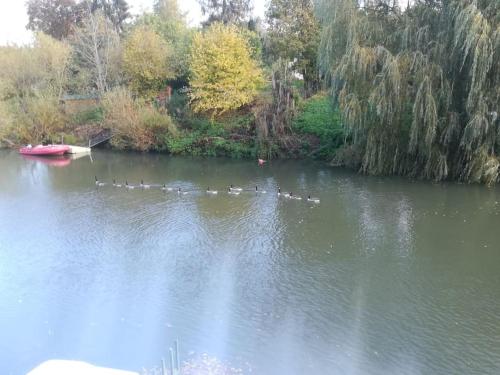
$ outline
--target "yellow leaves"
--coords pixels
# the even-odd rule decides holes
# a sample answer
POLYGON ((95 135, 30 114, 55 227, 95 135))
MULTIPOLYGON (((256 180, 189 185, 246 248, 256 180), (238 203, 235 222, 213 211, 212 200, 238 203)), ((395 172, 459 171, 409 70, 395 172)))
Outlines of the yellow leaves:
POLYGON ((43 67, 49 71, 52 70, 57 72, 61 72, 65 69, 72 52, 71 48, 67 42, 57 40, 43 33, 37 33, 36 35, 35 48, 37 52, 39 60, 43 67))
POLYGON ((60 97, 62 94, 64 84, 67 77, 68 66, 72 52, 70 45, 66 42, 60 41, 55 39, 50 36, 43 33, 36 33, 35 50, 39 65, 43 71, 47 76, 47 80, 51 82, 52 88, 56 91, 53 93, 60 97))
POLYGON ((129 36, 126 41, 123 56, 124 69, 130 80, 130 85, 133 90, 141 95, 152 95, 157 91, 161 89, 164 84, 165 80, 174 78, 175 74, 170 68, 169 60, 172 55, 172 49, 161 37, 148 26, 139 26, 129 36))
POLYGON ((40 91, 49 92, 55 96, 59 96, 67 79, 67 70, 72 51, 71 47, 67 43, 59 41, 43 33, 37 33, 35 43, 33 47, 28 47, 8 46, 0 48, 0 96, 5 97, 24 96, 28 94, 32 94, 35 90, 40 91))
POLYGON ((194 36, 191 54, 191 99, 194 112, 211 112, 215 115, 239 108, 253 101, 259 89, 263 82, 262 73, 256 62, 251 58, 248 44, 235 27, 215 23, 204 33, 199 33, 194 36))

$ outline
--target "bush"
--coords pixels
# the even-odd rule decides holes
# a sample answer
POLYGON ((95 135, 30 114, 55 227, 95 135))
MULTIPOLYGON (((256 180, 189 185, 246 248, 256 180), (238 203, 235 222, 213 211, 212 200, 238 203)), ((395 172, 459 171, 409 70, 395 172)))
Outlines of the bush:
POLYGON ((159 110, 152 105, 142 100, 134 100, 129 92, 125 89, 119 88, 106 94, 103 100, 103 105, 105 117, 104 121, 104 125, 111 129, 114 135, 111 141, 112 146, 121 149, 132 149, 141 151, 162 150, 165 148, 165 139, 178 136, 178 130, 168 114, 159 110))
MULTIPOLYGON (((317 137, 319 141, 319 146, 311 153, 322 158, 329 158, 333 157, 336 149, 343 143, 344 133, 341 124, 340 115, 337 109, 333 108, 326 94, 322 93, 314 96, 306 100, 300 104, 298 113, 292 123, 292 129, 300 134, 307 135, 311 135, 317 137)), ((307 149, 311 145, 306 141, 303 148, 307 149)))
POLYGON ((255 140, 252 138, 239 136, 238 134, 232 134, 226 130, 223 124, 201 118, 196 118, 191 122, 192 128, 183 132, 179 136, 166 139, 167 149, 171 154, 177 154, 203 156, 224 156, 237 158, 256 157, 256 151, 255 140))
POLYGON ((174 90, 172 96, 167 104, 167 108, 169 112, 174 118, 179 119, 183 119, 188 111, 189 99, 186 93, 181 92, 178 90, 174 90))
POLYGON ((76 125, 85 125, 91 123, 99 123, 103 121, 104 117, 104 112, 102 107, 97 107, 90 109, 86 110, 76 113, 73 117, 72 122, 76 125))
POLYGON ((60 135, 64 129, 66 117, 59 107, 57 98, 47 94, 38 95, 20 99, 13 99, 9 101, 7 107, 10 114, 10 119, 5 131, 6 137, 18 143, 29 143, 34 144, 42 142, 54 142, 60 140, 60 135))

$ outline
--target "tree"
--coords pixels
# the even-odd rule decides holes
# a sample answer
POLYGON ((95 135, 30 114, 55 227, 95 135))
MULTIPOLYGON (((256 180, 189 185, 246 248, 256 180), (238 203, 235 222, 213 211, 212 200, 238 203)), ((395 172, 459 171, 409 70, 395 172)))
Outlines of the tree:
POLYGON ((183 16, 180 11, 177 0, 155 0, 153 5, 154 13, 160 17, 164 20, 171 21, 176 21, 183 20, 183 16))
POLYGON ((226 25, 229 24, 238 24, 242 23, 248 19, 252 8, 250 0, 198 0, 199 4, 200 4, 203 15, 208 15, 208 19, 203 23, 207 26, 215 22, 220 22, 226 25))
POLYGON ((271 0, 266 15, 268 26, 268 30, 266 38, 266 53, 274 60, 281 59, 293 63, 293 69, 301 73, 303 77, 305 90, 307 95, 312 94, 318 87, 319 81, 317 64, 316 64, 319 40, 319 23, 314 14, 314 6, 312 0, 271 0))
POLYGON ((81 23, 85 8, 83 3, 78 3, 74 0, 28 0, 26 4, 29 21, 26 28, 36 32, 40 31, 53 37, 60 40, 67 37, 72 34, 73 28, 81 23))
POLYGON ((87 16, 82 22, 82 26, 76 29, 72 38, 72 42, 75 52, 75 56, 77 63, 81 69, 88 69, 92 81, 94 86, 102 96, 109 88, 110 84, 113 80, 113 70, 119 68, 120 52, 120 40, 117 32, 112 23, 99 11, 95 13, 88 11, 87 16))
POLYGON ((500 164, 499 110, 500 96, 500 3, 483 0, 473 1, 455 0, 441 1, 417 0, 402 12, 393 0, 377 0, 363 3, 362 7, 352 0, 324 1, 320 5, 322 24, 319 60, 322 72, 331 85, 333 93, 343 115, 343 121, 350 136, 348 142, 361 156, 359 166, 363 172, 375 174, 400 174, 441 180, 452 178, 470 182, 494 183, 499 180, 500 164))
POLYGON ((124 23, 129 17, 130 19, 129 7, 126 0, 83 0, 86 1, 91 1, 90 7, 92 13, 101 10, 104 14, 112 23, 115 27, 118 32, 123 32, 124 28, 124 23))
POLYGON ((43 73, 46 88, 50 90, 59 100, 63 93, 64 88, 67 82, 68 76, 68 69, 71 56, 72 50, 68 43, 63 41, 59 41, 43 33, 38 33, 36 37, 34 49, 35 51, 34 55, 39 66, 43 73))
POLYGON ((220 23, 215 23, 204 32, 195 35, 193 42, 191 57, 191 75, 190 79, 192 108, 197 112, 210 112, 214 115, 220 114, 227 111, 236 109, 251 102, 255 97, 259 87, 263 82, 262 73, 256 62, 252 60, 247 42, 234 26, 225 26, 220 23))
POLYGON ((171 57, 168 62, 169 68, 175 72, 175 80, 181 85, 187 84, 187 78, 189 67, 189 59, 191 42, 193 34, 193 30, 188 28, 184 15, 180 11, 176 0, 157 0, 154 4, 154 14, 145 14, 137 19, 136 26, 144 25, 153 30, 171 47, 171 57))
POLYGON ((33 143, 49 138, 64 127, 65 117, 59 105, 59 99, 67 82, 67 73, 71 52, 70 46, 47 35, 40 32, 36 34, 34 46, 17 47, 11 46, 0 48, 0 105, 3 109, 2 118, 4 135, 9 138, 24 143, 33 143))
POLYGON ((160 90, 165 85, 165 81, 175 77, 175 73, 170 67, 169 61, 172 57, 172 49, 157 33, 147 26, 140 26, 135 28, 127 38, 125 44, 123 56, 125 72, 130 79, 130 85, 132 90, 143 96, 150 96, 160 90))
POLYGON ((130 17, 128 3, 124 0, 27 0, 27 11, 29 18, 27 29, 34 31, 41 31, 60 40, 73 34, 74 28, 80 26, 88 11, 94 13, 98 11, 102 11, 115 27, 117 31, 122 32, 124 27, 124 22, 130 17))
POLYGON ((36 95, 42 92, 57 98, 62 94, 63 89, 67 82, 68 74, 68 67, 71 54, 71 48, 67 43, 59 41, 45 34, 40 32, 36 34, 34 47, 19 47, 13 46, 3 47, 0 51, 0 99, 19 98, 23 98, 36 95))

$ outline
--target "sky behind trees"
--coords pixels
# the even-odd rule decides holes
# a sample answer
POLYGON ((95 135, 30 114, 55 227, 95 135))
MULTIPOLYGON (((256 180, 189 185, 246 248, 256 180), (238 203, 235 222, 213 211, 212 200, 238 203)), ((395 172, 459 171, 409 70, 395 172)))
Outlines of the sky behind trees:
MULTIPOLYGON (((32 32, 27 30, 25 26, 28 22, 28 18, 26 10, 25 1, 21 0, 0 0, 0 45, 13 44, 23 44, 30 43, 32 39, 32 32)), ((183 0, 178 2, 183 12, 186 12, 189 24, 194 25, 198 24, 202 19, 201 10, 196 0, 183 0)), ((126 0, 130 6, 132 14, 139 14, 143 10, 151 10, 153 0, 126 0)), ((253 0, 254 10, 254 15, 264 18, 266 0, 253 0)))

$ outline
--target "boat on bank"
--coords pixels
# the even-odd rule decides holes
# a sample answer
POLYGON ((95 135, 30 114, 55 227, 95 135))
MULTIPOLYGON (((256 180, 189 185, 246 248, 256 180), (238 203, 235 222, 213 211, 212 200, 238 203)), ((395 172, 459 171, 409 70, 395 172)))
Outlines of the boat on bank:
POLYGON ((33 146, 29 145, 19 149, 19 153, 23 155, 51 156, 58 156, 62 155, 66 153, 70 150, 70 146, 66 145, 41 145, 33 146))

